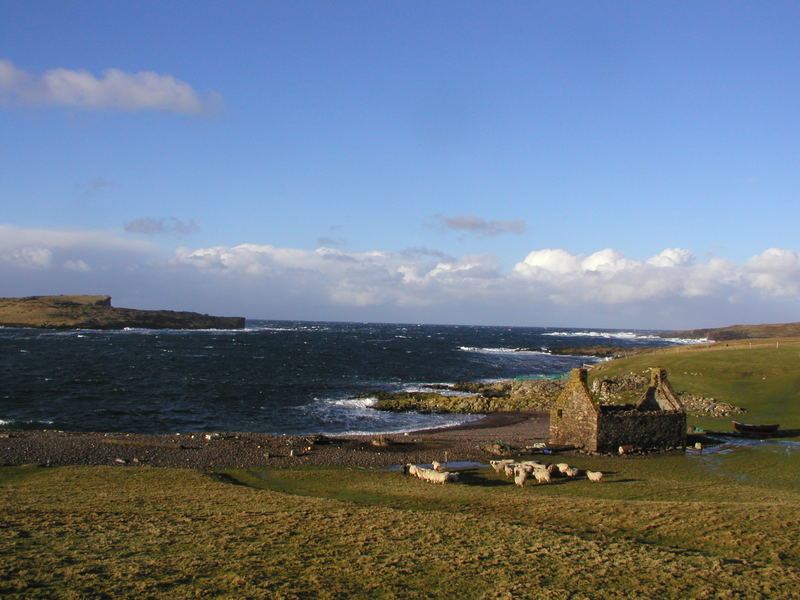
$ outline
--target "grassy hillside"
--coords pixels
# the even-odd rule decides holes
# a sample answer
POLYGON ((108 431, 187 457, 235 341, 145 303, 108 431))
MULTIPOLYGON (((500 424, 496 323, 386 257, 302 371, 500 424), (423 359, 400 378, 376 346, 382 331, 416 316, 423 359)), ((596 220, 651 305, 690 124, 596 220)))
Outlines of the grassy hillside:
MULTIPOLYGON (((590 380, 630 372, 643 372, 654 365, 666 368, 674 389, 689 391, 697 395, 711 396, 747 409, 747 413, 736 420, 759 423, 781 423, 781 429, 800 430, 800 339, 792 337, 767 340, 744 340, 694 346, 679 346, 600 364, 590 371, 590 380)), ((730 429, 729 420, 691 418, 690 423, 707 427, 723 427, 730 429)))
POLYGON ((791 323, 747 325, 736 325, 719 328, 689 330, 665 333, 663 337, 706 338, 713 341, 726 341, 738 339, 785 337, 800 337, 800 321, 791 323))

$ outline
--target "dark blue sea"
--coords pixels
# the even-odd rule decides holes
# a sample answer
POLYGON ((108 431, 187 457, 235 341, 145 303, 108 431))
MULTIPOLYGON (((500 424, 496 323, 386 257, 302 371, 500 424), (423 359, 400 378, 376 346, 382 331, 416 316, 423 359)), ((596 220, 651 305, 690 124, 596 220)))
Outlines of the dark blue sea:
POLYGON ((560 374, 595 358, 552 356, 545 350, 561 346, 608 344, 630 347, 668 345, 679 340, 664 340, 647 331, 595 330, 542 328, 265 321, 248 321, 245 330, 184 330, 66 331, 0 328, 0 427, 12 428, 157 433, 212 431, 245 431, 275 433, 350 433, 398 432, 475 420, 478 416, 385 413, 372 408, 370 398, 355 399, 357 395, 378 390, 424 390, 431 384, 560 374))

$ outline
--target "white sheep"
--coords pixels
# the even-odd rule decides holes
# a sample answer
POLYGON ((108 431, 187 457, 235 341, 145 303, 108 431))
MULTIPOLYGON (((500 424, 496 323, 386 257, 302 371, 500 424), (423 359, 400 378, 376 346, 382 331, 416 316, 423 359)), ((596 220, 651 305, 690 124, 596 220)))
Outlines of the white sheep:
POLYGON ((515 467, 516 467, 515 463, 511 462, 504 465, 504 472, 505 476, 509 478, 513 478, 514 476, 515 467))
POLYGON ((570 467, 567 463, 558 463, 556 466, 558 470, 561 474, 566 474, 566 473, 570 467))
POLYGON ((512 460, 490 460, 490 464, 495 471, 499 473, 504 470, 505 465, 515 462, 512 460))
POLYGON ((432 469, 438 472, 443 472, 446 470, 445 469, 442 465, 442 464, 437 461, 432 461, 432 469))
POLYGON ((579 473, 579 469, 576 467, 569 467, 565 473, 567 476, 572 478, 576 477, 579 473))
POLYGON ((411 464, 407 464, 406 467, 408 474, 415 476, 425 481, 442 484, 453 481, 457 481, 459 474, 454 472, 441 472, 411 464))
POLYGON ((442 472, 435 471, 431 469, 421 469, 421 478, 426 481, 433 483, 443 484, 447 482, 458 480, 458 473, 442 472))
POLYGON ((589 471, 587 469, 586 474, 588 479, 593 482, 598 482, 602 481, 603 477, 603 473, 598 471, 599 472, 589 471))
POLYGON ((537 483, 551 483, 551 477, 550 472, 546 469, 535 469, 533 474, 537 481, 537 483))
POLYGON ((405 472, 409 475, 417 477, 420 477, 419 471, 420 469, 421 468, 416 465, 408 463, 406 466, 405 472))
POLYGON ((529 475, 529 471, 524 468, 518 468, 515 473, 514 480, 515 484, 520 487, 523 487, 529 475))

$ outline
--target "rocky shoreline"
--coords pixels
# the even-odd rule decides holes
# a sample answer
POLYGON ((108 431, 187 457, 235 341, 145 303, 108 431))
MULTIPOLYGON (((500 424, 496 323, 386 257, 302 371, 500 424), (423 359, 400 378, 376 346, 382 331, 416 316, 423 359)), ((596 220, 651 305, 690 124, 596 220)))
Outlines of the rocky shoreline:
MULTIPOLYGON (((492 414, 500 412, 515 412, 524 411, 547 412, 564 388, 565 379, 522 379, 488 383, 478 382, 465 382, 430 386, 432 392, 389 392, 380 390, 358 396, 375 398, 374 409, 394 412, 413 411, 426 413, 492 414), (469 395, 452 395, 453 391, 469 395)), ((601 379, 595 379, 592 384, 592 391, 600 403, 606 405, 618 405, 635 404, 643 394, 649 382, 649 378, 641 374, 630 373, 601 379)), ((677 393, 689 416, 703 416, 724 417, 745 413, 743 409, 712 397, 704 397, 682 391, 677 393)))

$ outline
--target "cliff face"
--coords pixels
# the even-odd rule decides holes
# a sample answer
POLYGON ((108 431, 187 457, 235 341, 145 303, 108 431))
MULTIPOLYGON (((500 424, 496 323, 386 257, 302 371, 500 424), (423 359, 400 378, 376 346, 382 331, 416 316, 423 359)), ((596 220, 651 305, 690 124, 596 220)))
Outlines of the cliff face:
POLYGON ((162 329, 239 329, 244 327, 246 320, 242 317, 216 317, 198 313, 161 310, 142 310, 111 307, 111 296, 69 295, 61 296, 36 296, 20 298, 0 298, 0 325, 10 327, 21 327, 67 329, 122 329, 128 327, 162 329))

